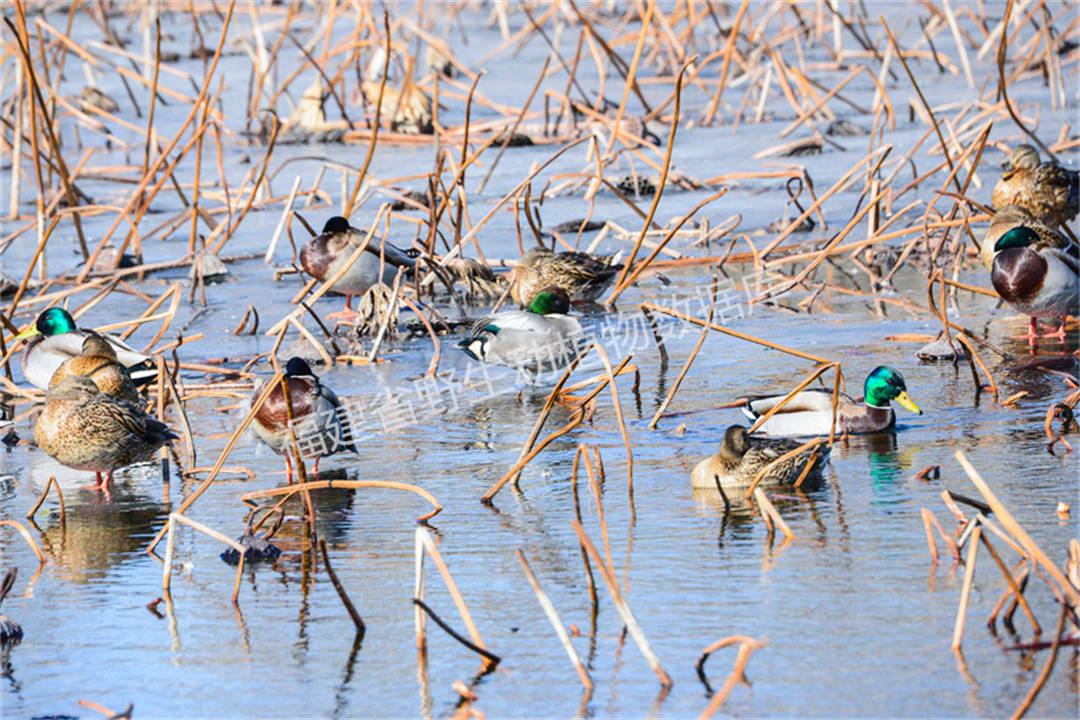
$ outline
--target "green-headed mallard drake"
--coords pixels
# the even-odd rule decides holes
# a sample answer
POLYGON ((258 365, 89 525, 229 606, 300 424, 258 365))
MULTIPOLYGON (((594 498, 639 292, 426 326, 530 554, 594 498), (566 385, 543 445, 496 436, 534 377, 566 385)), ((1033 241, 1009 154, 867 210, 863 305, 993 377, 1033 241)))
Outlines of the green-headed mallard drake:
POLYGON ((1076 217, 1080 207, 1080 174, 1051 162, 1040 162, 1038 151, 1031 145, 1023 144, 1016 147, 1003 165, 1003 174, 993 188, 992 204, 995 209, 1008 205, 1019 205, 1025 208, 1036 218, 1051 224, 1062 224, 1076 217))
POLYGON ((1036 317, 1058 317, 1062 320, 1059 330, 1051 335, 1064 340, 1066 314, 1077 315, 1080 302, 1078 279, 1080 268, 1075 245, 1064 249, 1046 240, 1030 228, 1022 226, 1009 230, 996 241, 991 272, 991 281, 998 294, 1017 311, 1030 316, 1028 338, 1032 343, 1037 336, 1036 317))
POLYGON ((570 307, 569 295, 562 288, 552 286, 544 289, 534 296, 528 310, 508 310, 486 317, 475 324, 468 337, 457 344, 474 360, 506 366, 529 372, 538 372, 564 366, 578 356, 584 342, 584 334, 578 320, 567 315, 570 307))
MULTIPOLYGON (((694 469, 692 475, 692 487, 706 489, 715 488, 717 480, 722 486, 745 487, 751 485, 758 474, 764 467, 783 455, 799 447, 801 442, 784 438, 762 438, 748 435, 746 427, 735 425, 728 428, 717 454, 704 458, 694 469)), ((815 449, 811 448, 778 464, 766 473, 761 482, 766 485, 794 485, 812 456, 815 449)), ((828 446, 822 444, 817 451, 818 455, 800 487, 810 490, 820 487, 824 480, 823 467, 828 458, 830 450, 828 446)))
MULTIPOLYGON (((356 317, 351 307, 352 296, 361 295, 379 281, 391 285, 399 268, 404 268, 408 272, 416 268, 415 252, 403 250, 389 243, 380 244, 373 240, 367 246, 362 254, 334 284, 331 289, 346 296, 346 309, 326 317, 356 317)), ((324 226, 322 233, 308 240, 300 250, 300 260, 305 272, 322 281, 328 280, 346 263, 363 241, 364 233, 350 225, 346 217, 336 216, 329 219, 324 226)))
POLYGON ((623 264, 610 264, 606 259, 580 252, 564 252, 556 254, 542 246, 527 251, 512 272, 510 281, 512 298, 523 308, 530 306, 537 293, 550 286, 562 287, 568 294, 571 302, 594 302, 612 282, 619 271, 623 268, 623 264))
POLYGON ((116 352, 103 336, 90 330, 83 342, 80 354, 63 362, 53 375, 49 384, 50 390, 68 377, 77 376, 89 378, 101 391, 137 405, 141 402, 138 392, 127 371, 117 360, 116 352))
POLYGON ((986 268, 990 271, 995 251, 995 244, 1005 233, 1014 228, 1020 226, 1026 227, 1034 231, 1045 245, 1056 247, 1068 251, 1072 244, 1070 240, 1057 231, 1034 217, 1023 207, 1016 205, 1007 205, 995 211, 991 218, 990 225, 980 247, 980 258, 986 268))
POLYGON ((177 437, 166 425, 149 416, 139 407, 100 391, 92 380, 72 375, 47 392, 44 408, 34 428, 34 438, 40 448, 62 464, 75 469, 95 471, 99 488, 107 488, 116 469, 152 459, 157 450, 177 437), (103 481, 101 473, 107 473, 103 481))
MULTIPOLYGON (((13 621, 5 615, 0 614, 0 646, 5 646, 15 644, 21 641, 23 637, 23 631, 20 625, 13 621)), ((17 572, 17 568, 11 568, 7 570, 3 579, 0 583, 0 605, 8 595, 13 587, 17 572)))
MULTIPOLYGON (((285 374, 298 448, 304 458, 315 457, 315 471, 318 472, 319 458, 332 455, 341 450, 357 451, 347 424, 343 423, 340 411, 341 401, 332 390, 322 385, 306 361, 294 356, 287 362, 285 374)), ((290 456, 292 441, 288 423, 289 411, 284 390, 280 382, 273 388, 253 419, 251 427, 255 436, 275 452, 284 455, 290 478, 292 471, 290 456)), ((251 401, 257 399, 265 389, 266 379, 255 388, 251 401)))
MULTIPOLYGON (((904 379, 900 372, 890 366, 878 366, 868 375, 864 384, 864 400, 860 404, 845 394, 840 393, 837 411, 837 433, 860 434, 891 431, 895 423, 895 414, 890 404, 893 399, 913 413, 922 414, 922 410, 908 397, 904 379)), ((831 391, 820 389, 808 389, 800 392, 757 429, 760 433, 776 436, 812 436, 829 434, 833 416, 831 391)), ((743 409, 744 414, 754 421, 785 398, 785 394, 749 398, 743 409)))
MULTIPOLYGON (((24 375, 31 384, 43 390, 49 389, 52 376, 65 361, 82 353, 84 340, 88 337, 90 331, 80 330, 68 311, 59 307, 52 307, 41 313, 32 327, 17 336, 21 339, 30 338, 21 355, 21 366, 24 375)), ((102 335, 115 352, 117 361, 128 369, 131 380, 137 384, 146 383, 156 377, 156 369, 149 356, 134 349, 114 335, 102 335)))

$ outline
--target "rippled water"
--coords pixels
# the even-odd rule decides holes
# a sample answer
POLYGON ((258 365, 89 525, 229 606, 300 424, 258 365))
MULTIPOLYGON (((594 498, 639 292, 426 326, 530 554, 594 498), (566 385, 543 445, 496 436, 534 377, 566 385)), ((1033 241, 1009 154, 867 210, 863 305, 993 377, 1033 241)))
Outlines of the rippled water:
MULTIPOLYGON (((471 685, 488 716, 689 716, 701 713, 711 692, 693 669, 701 650, 723 636, 740 633, 769 641, 748 663, 749 688, 735 688, 723 711, 734 715, 981 716, 1013 712, 1047 657, 1008 649, 1032 638, 1027 620, 1017 615, 1018 636, 989 633, 983 622, 1007 585, 985 552, 980 553, 967 624, 963 671, 949 647, 964 570, 930 563, 919 510, 929 508, 951 529, 941 490, 978 495, 952 455, 962 449, 1030 535, 1060 564, 1078 523, 1055 514, 1057 501, 1076 501, 1078 456, 1046 453, 1042 425, 1047 406, 1068 392, 1061 379, 1037 371, 1012 372, 1028 349, 1010 338, 1022 322, 987 298, 961 293, 954 319, 1019 356, 1007 363, 985 353, 1005 397, 1023 389, 1030 393, 1009 409, 974 394, 968 368, 916 363, 917 344, 890 342, 891 334, 936 332, 935 322, 888 305, 882 318, 861 298, 825 294, 813 315, 766 307, 724 321, 737 330, 841 362, 852 395, 876 364, 897 366, 924 416, 899 411, 896 436, 855 438, 834 448, 825 487, 803 498, 778 492, 773 499, 798 539, 782 544, 743 506, 726 513, 714 493, 691 491, 689 472, 741 415, 715 406, 750 393, 788 389, 810 369, 806 361, 711 333, 657 432, 646 427, 696 341, 699 331, 666 324, 667 363, 647 337, 634 350, 641 383, 620 379, 619 396, 633 450, 633 495, 628 495, 626 453, 607 391, 592 422, 553 442, 487 507, 478 498, 515 462, 543 401, 543 389, 493 395, 457 384, 453 404, 396 431, 367 437, 357 455, 339 454, 322 464, 353 479, 398 480, 423 486, 446 508, 430 524, 487 647, 503 658, 497 669, 471 685), (583 442, 599 447, 606 470, 602 497, 611 556, 622 592, 675 685, 663 693, 603 587, 593 607, 576 537, 570 478, 575 446, 583 442), (514 550, 522 549, 565 623, 581 630, 574 641, 597 685, 590 696, 582 688, 518 565, 514 550), (930 463, 942 466, 940 480, 911 479, 930 463)), ((419 671, 413 631, 413 518, 429 509, 419 497, 390 490, 316 492, 317 530, 368 629, 361 644, 300 523, 292 516, 275 538, 284 553, 276 563, 244 569, 238 612, 229 599, 235 573, 217 557, 224 547, 187 529, 177 535, 171 609, 145 607, 161 595, 161 564, 143 549, 198 481, 174 476, 163 488, 157 468, 135 468, 118 476, 111 498, 80 488, 89 478, 22 444, 0 452, 0 516, 20 520, 53 474, 66 491, 66 524, 53 497, 35 517, 48 562, 36 577, 32 553, 14 532, 0 535, 3 564, 21 569, 14 594, 2 608, 25 628, 26 640, 3 656, 3 716, 93 715, 75 703, 85 697, 118 709, 133 701, 137 716, 449 716, 460 698, 450 684, 476 678, 480 660, 429 623, 429 663, 419 671)), ((287 313, 300 281, 295 275, 274 284, 271 267, 254 259, 232 263, 228 281, 207 288, 208 308, 182 302, 176 326, 206 337, 182 349, 181 359, 242 358, 270 349, 271 338, 229 336, 249 302, 257 305, 265 327, 287 313)), ((763 167, 751 154, 776 142, 777 123, 728 127, 679 129, 674 163, 698 178, 763 167)), ((254 480, 219 479, 188 515, 234 537, 242 533, 246 509, 239 496, 284 482, 282 458, 246 439, 227 461, 253 469, 254 480)), ((370 398, 411 386, 431 361, 431 341, 424 337, 385 343, 386 364, 325 370, 324 381, 342 396, 370 398)), ((640 317, 636 304, 698 298, 710 276, 698 268, 645 279, 620 299, 621 315, 583 317, 584 326, 597 334, 640 317)), ((739 211, 745 228, 761 227, 782 215, 785 196, 778 181, 748 181, 706 209, 714 224, 739 211)), ((201 466, 213 463, 243 414, 227 398, 194 400, 188 407, 201 466)), ((1066 647, 1033 710, 1039 716, 1076 716, 1076 653, 1066 647)), ((469 201, 474 222, 552 148, 508 150, 486 190, 469 201)), ((865 153, 866 138, 842 139, 849 150, 802 159, 820 193, 865 153)), ((224 255, 262 253, 281 211, 275 205, 246 218, 224 255)), ((380 178, 430 170, 431 147, 381 147, 372 168, 380 178)), ((517 257, 513 214, 500 212, 479 236, 488 257, 517 257)), ((480 89, 510 104, 525 100, 511 67, 492 66, 480 89)), ((448 593, 429 563, 425 599, 453 627, 464 629, 448 593)), ((360 165, 364 147, 277 148, 272 167, 291 156, 336 157, 360 165)), ((959 78, 926 74, 924 87, 933 104, 971 93, 959 78)), ((577 195, 546 199, 541 212, 548 225, 586 214, 577 195)), ((1034 579, 1028 594, 1039 621, 1051 630, 1058 608, 1046 584, 1034 579)), ((640 221, 616 199, 600 194, 594 216, 635 229, 640 221)), ((145 243, 146 262, 174 258, 186 249, 187 233, 145 243)), ((91 325, 130 315, 130 303, 114 292, 86 317, 91 325)), ((595 501, 585 481, 578 487, 586 531, 604 552, 595 501)), ((683 214, 710 191, 665 194, 658 219, 683 214)), ((909 266, 896 279, 901 295, 925 303, 925 277, 909 266)), ((75 263, 73 233, 62 225, 68 240, 48 247, 52 273, 75 263)), ((885 138, 904 153, 926 128, 905 119, 885 138)), ((22 274, 34 243, 18 242, 0 257, 8 274, 22 274)), ((722 684, 735 658, 730 648, 711 658, 705 668, 713 690, 722 684)), ((844 225, 859 188, 825 205, 830 228, 844 225)), ((477 24, 462 55, 478 58, 498 34, 477 24)), ((509 64, 536 74, 545 51, 536 41, 509 64)), ((465 371, 469 362, 445 337, 439 369, 465 371)), ((229 147, 238 180, 264 149, 229 147)), ((317 161, 289 165, 273 185, 283 195, 296 172, 311 177, 317 161)), ((152 275, 135 286, 153 296, 183 274, 152 275)), ((1049 137, 1075 112, 1075 96, 1068 110, 1041 114, 1049 137)), ((550 173, 577 171, 585 164, 583 146, 550 168, 550 173)), ((99 238, 112 220, 109 215, 86 222, 88 235, 99 238)), ((990 183, 1001 155, 988 150, 981 178, 990 183)), ((176 104, 160 110, 164 129, 187 111, 176 104)), ((1043 97, 1033 81, 1012 91, 1023 101, 1043 97)), ((989 286, 983 270, 961 272, 963 281, 989 286)), ((870 98, 870 79, 849 86, 854 97, 870 98)), ((372 201, 353 220, 362 227, 375 216, 372 201)), ((117 192, 110 185, 86 183, 103 200, 117 192)), ((730 266, 736 293, 750 268, 730 266)), ((553 430, 570 417, 558 407, 545 427, 553 430)), ((176 197, 161 193, 161 211, 179 211, 176 197)), ((910 93, 906 81, 889 86, 895 100, 910 93)), ((629 246, 609 237, 600 250, 611 252, 629 246)), ((1012 138, 1013 129, 1001 126, 991 138, 1012 138)), ((305 212, 315 225, 332 211, 305 212)), ((336 308, 337 298, 319 301, 320 312, 336 308)), ((133 337, 147 343, 155 330, 147 327, 133 337)), ((226 57, 224 74, 242 62, 226 57)), ((989 183, 973 195, 988 201, 989 183)), ((777 104, 778 123, 791 116, 777 104)))

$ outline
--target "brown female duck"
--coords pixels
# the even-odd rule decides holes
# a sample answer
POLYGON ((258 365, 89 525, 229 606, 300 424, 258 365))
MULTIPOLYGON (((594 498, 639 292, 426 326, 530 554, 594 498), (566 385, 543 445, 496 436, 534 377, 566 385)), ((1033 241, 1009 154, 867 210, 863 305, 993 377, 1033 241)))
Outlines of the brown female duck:
POLYGON ((1051 162, 1041 162, 1038 152, 1032 145, 1022 144, 1013 149, 1010 157, 1003 165, 1003 174, 993 188, 992 203, 996 210, 1007 205, 1019 205, 1025 208, 1036 218, 1051 224, 1062 224, 1076 217, 1080 208, 1080 174, 1051 162))
POLYGON ((34 428, 34 438, 40 448, 59 462, 74 469, 95 471, 100 489, 107 489, 116 469, 151 459, 157 450, 177 437, 166 425, 149 416, 140 407, 102 392, 89 378, 73 376, 63 380, 48 392, 44 408, 34 428))
POLYGON ((63 362, 53 375, 49 385, 50 389, 55 387, 66 378, 74 376, 89 378, 103 392, 137 405, 141 402, 138 392, 127 371, 117 360, 116 352, 108 342, 96 332, 87 331, 87 335, 82 344, 82 350, 80 354, 63 362))
MULTIPOLYGON (((727 487, 746 487, 751 485, 761 470, 785 454, 799 447, 801 443, 795 440, 749 436, 745 427, 734 424, 728 428, 718 452, 702 460, 694 469, 692 475, 692 487, 705 489, 714 488, 717 482, 727 487)), ((777 464, 766 472, 761 482, 767 485, 794 485, 813 456, 814 448, 810 448, 777 464)), ((824 481, 822 469, 829 456, 829 447, 822 445, 817 450, 817 455, 801 486, 808 490, 819 488, 824 481)))
POLYGON ((552 285, 566 290, 572 302, 593 303, 610 284, 622 268, 623 264, 610 264, 607 259, 585 253, 572 251, 556 254, 542 246, 527 251, 511 274, 511 296, 522 307, 529 307, 537 294, 552 285))

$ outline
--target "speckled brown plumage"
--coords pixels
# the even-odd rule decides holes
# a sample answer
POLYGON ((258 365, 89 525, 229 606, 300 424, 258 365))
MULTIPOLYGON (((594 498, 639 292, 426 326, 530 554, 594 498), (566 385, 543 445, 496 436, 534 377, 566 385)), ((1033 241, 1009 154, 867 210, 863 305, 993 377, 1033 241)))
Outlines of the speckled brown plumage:
POLYGON ((522 307, 528 307, 539 292, 550 286, 557 286, 567 291, 572 302, 593 302, 602 294, 622 268, 623 264, 610 264, 603 258, 580 252, 566 252, 555 254, 545 248, 534 248, 525 254, 511 276, 511 293, 514 300, 522 307))
MULTIPOLYGON (((414 83, 408 82, 404 92, 388 84, 383 87, 380 108, 380 121, 385 122, 393 113, 393 119, 390 125, 392 130, 406 134, 433 134, 433 108, 431 98, 414 83)), ((363 94, 368 103, 374 105, 380 99, 380 82, 364 81, 361 86, 363 94)))
POLYGON ((995 184, 992 196, 993 208, 998 209, 1008 205, 1019 205, 1026 209, 1036 218, 1051 224, 1062 224, 1076 217, 1080 208, 1080 174, 1051 162, 1041 162, 1037 150, 1030 145, 1023 144, 1016 147, 1012 152, 1001 179, 995 184))
POLYGON ((82 353, 65 361, 54 373, 50 381, 50 390, 67 378, 74 376, 89 378, 102 392, 138 405, 140 401, 139 395, 126 370, 118 363, 116 353, 105 339, 96 333, 90 332, 82 344, 82 353))
POLYGON ((158 449, 177 437, 167 426, 146 414, 137 406, 102 392, 87 378, 74 376, 65 379, 47 393, 44 409, 34 427, 34 437, 39 447, 56 460, 71 468, 108 474, 103 485, 107 485, 115 469, 150 460, 158 449))
MULTIPOLYGON (((714 488, 717 481, 723 486, 749 486, 763 469, 772 462, 801 445, 799 441, 784 439, 756 437, 748 435, 745 427, 736 425, 728 427, 723 441, 717 453, 702 460, 693 470, 692 483, 695 488, 714 488)), ((778 463, 765 474, 761 482, 766 485, 794 485, 814 454, 814 447, 778 463)), ((816 458, 800 487, 809 490, 818 488, 824 482, 823 467, 829 455, 828 446, 818 446, 816 458)))

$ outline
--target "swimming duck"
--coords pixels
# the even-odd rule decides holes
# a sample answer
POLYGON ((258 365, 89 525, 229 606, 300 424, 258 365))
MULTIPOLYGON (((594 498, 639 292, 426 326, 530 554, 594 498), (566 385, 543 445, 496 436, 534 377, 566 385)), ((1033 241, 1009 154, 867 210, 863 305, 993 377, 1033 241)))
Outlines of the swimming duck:
MULTIPOLYGON (((23 637, 23 631, 20 625, 8 618, 6 615, 0 614, 0 645, 4 646, 20 642, 23 637)), ((13 586, 17 573, 17 568, 9 568, 0 584, 0 605, 10 592, 13 586)))
POLYGON ((118 363, 115 350, 101 335, 93 331, 89 331, 83 342, 80 354, 63 362, 53 375, 49 384, 50 390, 68 377, 74 376, 87 377, 103 392, 139 406, 141 401, 137 390, 126 369, 118 363))
POLYGON ((34 428, 34 438, 40 448, 59 462, 74 469, 95 471, 99 489, 107 489, 116 469, 152 459, 157 450, 177 437, 166 425, 149 416, 140 407, 102 392, 88 377, 70 376, 49 390, 46 396, 45 407, 34 428), (103 481, 101 473, 107 473, 103 481))
POLYGON ((1077 315, 1080 302, 1080 286, 1078 280, 1080 265, 1074 245, 1064 249, 1048 242, 1031 228, 1020 226, 1009 230, 996 241, 990 280, 998 294, 1017 311, 1029 315, 1029 330, 1026 336, 1033 344, 1037 336, 1036 317, 1060 317, 1061 324, 1057 332, 1049 335, 1065 340, 1065 315, 1077 315))
POLYGON ((1073 244, 1056 230, 1036 219, 1024 208, 1018 205, 1007 205, 995 211, 991 218, 990 225, 980 247, 980 258, 986 268, 990 271, 995 251, 994 245, 1005 233, 1017 226, 1023 226, 1032 229, 1045 244, 1067 250, 1073 244))
MULTIPOLYGON (((379 281, 391 285, 399 268, 404 268, 407 272, 415 269, 417 253, 401 249, 387 242, 380 248, 379 242, 371 241, 361 255, 330 289, 346 295, 346 310, 326 316, 331 318, 340 317, 352 318, 357 314, 351 307, 352 296, 361 295, 379 281)), ((348 260, 363 241, 364 235, 361 231, 351 226, 346 218, 336 215, 325 223, 322 233, 308 240, 300 250, 300 260, 305 272, 322 281, 331 278, 348 260)))
POLYGON ((565 290, 572 302, 594 302, 610 284, 622 268, 623 264, 609 264, 608 259, 580 252, 564 252, 556 254, 542 246, 527 251, 511 273, 511 296, 523 308, 529 307, 537 293, 550 286, 556 286, 565 290))
MULTIPOLYGON (((285 373, 298 447, 305 458, 315 457, 315 471, 317 475, 319 460, 342 450, 357 451, 347 424, 343 424, 340 410, 342 403, 332 390, 322 385, 306 361, 294 356, 287 363, 285 373)), ((288 419, 288 406, 280 381, 255 415, 252 422, 252 430, 256 437, 275 452, 284 455, 290 478, 292 471, 290 456, 292 441, 288 419)), ((252 402, 261 395, 265 388, 265 380, 254 389, 252 402)))
POLYGON ((532 373, 564 366, 575 358, 584 344, 584 334, 578 320, 567 315, 570 307, 569 295, 560 287, 548 286, 534 296, 528 310, 508 310, 487 317, 475 324, 468 337, 457 344, 474 360, 511 367, 532 373))
MULTIPOLYGON (((31 338, 21 354, 21 366, 24 375, 31 384, 43 390, 49 389, 52 376, 65 361, 82 353, 84 340, 89 336, 90 331, 78 329, 73 318, 66 309, 54 307, 46 310, 39 315, 33 327, 18 335, 17 339, 31 338)), ((131 379, 137 385, 147 383, 156 377, 156 369, 149 356, 134 349, 114 335, 102 335, 115 352, 117 361, 128 369, 131 379)))
MULTIPOLYGON (((714 488, 717 481, 723 486, 744 487, 751 485, 758 474, 765 466, 785 454, 799 447, 801 443, 795 440, 780 438, 766 438, 750 436, 744 426, 734 425, 728 428, 717 454, 704 458, 694 469, 692 475, 692 487, 705 489, 714 488)), ((812 448, 773 466, 762 479, 761 483, 769 485, 794 485, 814 452, 812 448)), ((830 449, 823 444, 818 450, 818 456, 800 487, 810 490, 820 487, 823 482, 823 467, 828 458, 830 449)))
POLYGON ((992 195, 992 203, 995 210, 1009 204, 1024 206, 1034 217, 1051 224, 1062 224, 1076 217, 1080 207, 1080 174, 1076 171, 1063 168, 1052 162, 1040 162, 1038 151, 1031 145, 1023 144, 1016 147, 1003 165, 1003 175, 995 185, 992 195))
MULTIPOLYGON (((879 366, 869 373, 864 384, 864 401, 860 404, 845 394, 840 393, 837 411, 837 433, 860 434, 888 431, 894 427, 896 417, 889 401, 894 400, 913 413, 922 415, 922 411, 908 396, 904 379, 900 372, 890 366, 879 366)), ((832 392, 822 389, 807 389, 797 394, 757 430, 763 434, 778 436, 802 436, 829 435, 832 420, 832 392)), ((750 398, 742 410, 750 420, 755 420, 776 405, 786 394, 750 398)))

